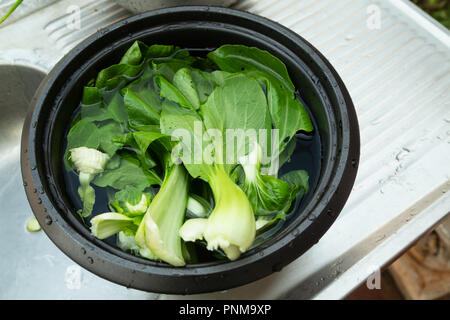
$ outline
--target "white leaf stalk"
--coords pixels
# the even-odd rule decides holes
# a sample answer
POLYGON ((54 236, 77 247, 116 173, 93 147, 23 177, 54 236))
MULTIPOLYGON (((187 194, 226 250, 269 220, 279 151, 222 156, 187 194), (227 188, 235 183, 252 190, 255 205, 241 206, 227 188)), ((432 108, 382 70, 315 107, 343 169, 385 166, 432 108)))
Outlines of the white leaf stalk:
POLYGON ((245 194, 230 178, 221 166, 216 166, 216 170, 210 175, 210 184, 214 195, 215 203, 215 207, 210 215, 207 219, 201 218, 187 220, 180 230, 180 235, 185 241, 206 240, 208 250, 214 250, 221 249, 230 260, 235 260, 250 247, 254 240, 256 231, 255 220, 251 205, 245 194))
POLYGON ((96 238, 101 239, 105 239, 133 225, 133 220, 126 216, 119 213, 113 212, 108 212, 96 216, 91 219, 91 232, 96 238))
POLYGON ((183 223, 188 197, 188 174, 182 165, 174 165, 167 173, 161 188, 152 201, 140 225, 136 234, 136 242, 142 251, 141 254, 152 254, 158 258, 174 266, 184 266, 185 262, 182 252, 181 243, 181 239, 179 235, 179 229, 183 223))
POLYGON ((128 202, 125 203, 126 208, 128 212, 134 215, 140 215, 145 213, 150 205, 151 199, 148 195, 144 194, 142 194, 141 199, 136 205, 133 205, 128 202))
POLYGON ((96 175, 104 171, 105 166, 109 158, 109 156, 95 149, 84 147, 70 149, 70 158, 79 174, 79 178, 80 186, 78 190, 79 195, 83 204, 83 208, 81 211, 81 217, 87 217, 91 214, 95 201, 95 192, 90 183, 96 175))

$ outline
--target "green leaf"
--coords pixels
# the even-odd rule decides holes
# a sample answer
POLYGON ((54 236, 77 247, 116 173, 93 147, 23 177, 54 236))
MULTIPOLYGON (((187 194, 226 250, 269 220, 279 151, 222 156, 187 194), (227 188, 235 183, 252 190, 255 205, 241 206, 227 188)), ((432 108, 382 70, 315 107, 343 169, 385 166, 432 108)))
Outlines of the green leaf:
POLYGON ((157 175, 150 170, 144 170, 141 166, 139 160, 132 157, 122 157, 120 165, 117 169, 107 170, 103 173, 97 176, 93 181, 94 184, 100 187, 106 187, 108 186, 118 190, 124 189, 128 186, 132 186, 141 191, 142 191, 149 186, 162 183, 157 175))
POLYGON ((115 154, 107 163, 106 165, 106 169, 110 170, 118 168, 120 165, 120 163, 121 159, 119 155, 115 154))
POLYGON ((152 142, 163 137, 167 136, 163 134, 158 132, 135 132, 132 134, 136 143, 140 150, 143 154, 145 153, 152 142))
POLYGON ((98 104, 86 105, 82 104, 81 109, 81 118, 84 119, 88 119, 94 121, 100 121, 113 120, 112 116, 106 109, 102 107, 102 103, 96 103, 98 104))
POLYGON ((224 71, 214 71, 210 73, 195 69, 191 70, 191 75, 195 85, 198 95, 201 104, 205 103, 208 98, 214 90, 216 86, 223 86, 226 77, 229 76, 229 73, 224 71))
POLYGON ((177 49, 178 48, 172 45, 152 45, 147 49, 146 56, 148 58, 153 58, 168 57, 174 54, 177 49))
POLYGON ((226 78, 222 87, 216 87, 200 110, 203 117, 206 129, 217 129, 221 132, 224 140, 222 154, 217 156, 225 163, 234 165, 238 163, 238 158, 247 154, 250 152, 250 140, 246 139, 239 142, 239 138, 245 138, 246 134, 254 133, 254 137, 259 140, 260 129, 267 130, 270 136, 270 123, 268 119, 266 96, 257 81, 242 74, 237 74, 226 78), (227 153, 227 147, 233 147, 227 144, 227 142, 234 142, 234 155, 227 153), (235 140, 230 134, 231 131, 235 134, 235 140))
POLYGON ((11 7, 8 11, 4 16, 0 18, 0 24, 4 22, 15 10, 22 2, 24 0, 17 0, 11 7))
POLYGON ((153 80, 154 72, 150 69, 147 74, 145 70, 143 75, 138 79, 134 81, 125 87, 121 92, 124 95, 127 89, 131 90, 140 100, 159 114, 161 110, 161 100, 158 93, 156 91, 156 84, 154 84, 154 78, 153 80))
POLYGON ((101 70, 97 76, 96 83, 96 87, 107 91, 111 91, 122 87, 128 82, 136 78, 142 70, 142 64, 138 65, 120 64, 116 64, 102 70, 101 70))
POLYGON ((285 163, 289 163, 291 160, 292 155, 296 149, 297 141, 294 137, 294 139, 291 139, 285 148, 281 153, 279 157, 279 168, 281 168, 285 163))
POLYGON ((111 118, 112 119, 120 123, 125 126, 126 122, 127 124, 128 116, 126 110, 124 107, 124 99, 120 93, 116 92, 112 97, 112 99, 107 104, 105 108, 108 113, 110 114, 111 118))
POLYGON ((129 133, 115 139, 114 138, 114 143, 122 147, 126 146, 129 147, 127 152, 132 152, 137 159, 138 159, 145 170, 151 169, 156 166, 156 164, 151 155, 147 151, 146 153, 146 148, 141 148, 136 141, 133 133, 129 133))
POLYGON ((116 193, 115 196, 116 201, 127 202, 131 204, 131 205, 135 205, 139 203, 141 199, 142 195, 142 191, 133 186, 128 185, 123 189, 116 193))
POLYGON ((102 101, 102 96, 99 89, 96 87, 85 86, 83 90, 82 100, 82 104, 87 105, 91 105, 99 103, 102 101))
POLYGON ((266 51, 253 47, 249 47, 241 45, 224 45, 208 54, 208 58, 215 62, 220 68, 222 70, 233 73, 244 71, 259 71, 270 78, 275 78, 279 82, 287 89, 293 92, 295 88, 289 76, 286 66, 282 61, 266 51))
POLYGON ((90 148, 97 149, 99 145, 100 138, 98 128, 93 122, 88 119, 82 119, 75 124, 70 130, 67 138, 68 142, 67 149, 77 148, 83 146, 90 148))
POLYGON ((121 144, 115 142, 116 138, 122 136, 124 132, 121 126, 116 122, 110 121, 99 128, 100 144, 100 148, 111 157, 115 154, 117 150, 121 148, 121 144))
MULTIPOLYGON (((295 88, 288 74, 286 67, 283 62, 268 52, 257 48, 235 45, 226 45, 208 54, 208 57, 216 63, 222 70, 230 72, 242 72, 260 81, 266 88, 268 105, 273 127, 279 130, 279 152, 282 152, 297 131, 302 130, 309 132, 313 130, 313 125, 305 108, 295 96, 295 88)), ((277 153, 271 156, 278 156, 277 153)))
POLYGON ((184 50, 177 50, 172 56, 163 58, 157 58, 152 60, 152 68, 157 74, 161 75, 166 79, 171 82, 175 74, 179 69, 189 67, 197 60, 195 57, 191 57, 188 51, 184 50))
POLYGON ((95 201, 95 190, 89 184, 85 185, 82 184, 78 189, 78 193, 83 204, 83 208, 78 211, 78 213, 81 217, 85 218, 91 215, 95 201))
POLYGON ((295 136, 296 132, 301 130, 303 131, 310 132, 314 129, 308 113, 304 107, 295 97, 293 93, 281 87, 275 82, 267 78, 266 82, 267 88, 267 94, 268 104, 274 128, 279 129, 279 134, 280 144, 279 151, 282 152, 290 140, 295 136))
POLYGON ((160 116, 157 110, 156 110, 139 98, 134 92, 127 88, 124 91, 124 103, 126 111, 127 112, 130 125, 136 126, 151 125, 159 124, 160 116))

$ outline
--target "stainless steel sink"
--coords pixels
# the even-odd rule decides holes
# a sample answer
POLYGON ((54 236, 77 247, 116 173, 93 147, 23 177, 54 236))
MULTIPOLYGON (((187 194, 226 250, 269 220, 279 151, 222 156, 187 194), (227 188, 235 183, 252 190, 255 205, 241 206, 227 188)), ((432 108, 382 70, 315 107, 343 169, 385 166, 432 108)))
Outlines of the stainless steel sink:
POLYGON ((35 91, 46 73, 36 69, 24 66, 12 65, 0 65, 0 108, 1 112, 0 121, 0 203, 2 203, 2 210, 0 228, 0 239, 2 256, 7 258, 0 259, 0 269, 3 274, 0 278, 0 297, 6 298, 9 294, 9 290, 14 287, 17 280, 16 270, 22 270, 21 265, 41 249, 42 237, 30 234, 25 231, 26 220, 31 217, 29 208, 22 185, 20 169, 20 142, 22 127, 29 103, 35 91))
MULTIPOLYGON (((361 162, 356 184, 347 204, 333 226, 315 246, 280 272, 246 286, 227 291, 187 298, 243 299, 262 298, 342 298, 374 272, 388 263, 447 215, 450 207, 450 147, 450 33, 405 0, 301 0, 241 0, 236 8, 265 16, 279 22, 303 36, 320 50, 329 59, 343 79, 355 103, 361 128, 361 162), (378 16, 382 18, 379 27, 367 24, 378 16)), ((63 254, 43 232, 30 233, 25 230, 25 222, 32 214, 23 190, 19 161, 21 127, 29 100, 44 74, 50 71, 60 58, 80 41, 104 26, 131 15, 112 1, 80 0, 76 2, 63 0, 40 9, 33 8, 34 13, 0 27, 0 201, 2 208, 0 219, 0 299, 92 299, 157 299, 183 297, 151 294, 125 288, 102 279, 81 268, 63 254), (80 28, 70 23, 76 16, 80 18, 80 28)))
MULTIPOLYGON (((0 65, 0 95, 2 98, 0 101, 0 110, 2 110, 2 115, 0 119, 0 148, 3 151, 0 156, 0 160, 14 160, 16 163, 19 156, 17 146, 20 142, 20 137, 24 119, 30 102, 41 81, 45 76, 45 72, 30 67, 15 65, 0 65)), ((0 173, 7 172, 3 165, 4 161, 0 161, 1 168, 0 173)), ((6 181, 2 181, 0 185, 4 185, 6 181)), ((1 178, 7 176, 2 174, 1 178)))

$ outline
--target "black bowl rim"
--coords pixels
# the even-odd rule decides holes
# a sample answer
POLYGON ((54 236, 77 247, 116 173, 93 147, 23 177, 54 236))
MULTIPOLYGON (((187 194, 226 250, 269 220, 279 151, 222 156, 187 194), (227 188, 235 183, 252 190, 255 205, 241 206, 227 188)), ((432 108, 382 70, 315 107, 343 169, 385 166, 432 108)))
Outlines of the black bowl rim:
POLYGON ((137 15, 114 24, 91 36, 78 45, 57 64, 43 82, 32 101, 32 107, 27 116, 22 137, 22 150, 21 155, 22 171, 26 193, 32 209, 46 233, 55 244, 71 258, 87 269, 107 279, 120 284, 154 292, 173 293, 197 293, 224 289, 254 281, 282 268, 317 242, 335 220, 347 200, 355 179, 359 160, 359 129, 355 110, 349 94, 338 74, 322 54, 305 40, 292 31, 271 20, 245 12, 226 8, 202 6, 185 6, 156 10, 137 15), (313 209, 321 213, 313 219, 302 222, 276 243, 264 247, 253 255, 247 256, 232 262, 212 266, 189 268, 178 268, 167 266, 158 266, 144 265, 118 257, 98 247, 93 239, 86 239, 76 232, 73 227, 60 217, 44 187, 45 179, 37 169, 36 144, 35 138, 39 113, 45 105, 46 96, 61 71, 69 64, 86 48, 106 34, 131 23, 156 16, 189 12, 197 12, 225 15, 248 20, 271 29, 294 43, 303 43, 314 61, 322 69, 333 88, 339 102, 342 121, 340 125, 342 129, 344 149, 338 154, 334 171, 327 188, 317 201, 319 205, 313 209), (126 277, 116 274, 117 270, 128 271, 132 273, 141 272, 154 276, 162 276, 162 279, 154 279, 154 284, 148 283, 144 285, 134 282, 133 277, 126 277), (244 278, 239 281, 223 282, 208 286, 197 284, 204 280, 216 277, 221 274, 228 278, 231 272, 242 271, 244 278), (298 247, 294 240, 300 238, 300 228, 312 235, 302 247, 303 252, 299 254, 298 247), (176 280, 190 278, 188 282, 165 289, 160 285, 170 278, 176 280), (247 267, 254 264, 265 267, 261 273, 251 273, 247 267), (109 263, 110 270, 102 270, 103 263, 109 263))

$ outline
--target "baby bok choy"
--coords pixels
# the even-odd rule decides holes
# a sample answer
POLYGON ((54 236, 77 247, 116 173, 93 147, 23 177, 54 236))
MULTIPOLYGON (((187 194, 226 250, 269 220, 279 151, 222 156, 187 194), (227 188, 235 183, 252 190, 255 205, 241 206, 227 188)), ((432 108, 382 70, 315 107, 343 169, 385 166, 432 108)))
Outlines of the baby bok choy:
POLYGON ((298 131, 313 132, 313 125, 308 113, 296 95, 295 88, 283 63, 265 50, 237 45, 225 45, 211 52, 205 57, 191 56, 189 52, 173 46, 147 45, 137 40, 127 51, 118 64, 105 68, 84 88, 80 111, 75 116, 68 134, 64 163, 66 170, 78 174, 78 199, 83 203, 79 213, 90 222, 92 234, 101 240, 116 235, 118 246, 124 250, 144 258, 161 261, 179 267, 196 260, 197 251, 214 259, 219 257, 235 260, 252 247, 264 241, 263 235, 282 223, 309 189, 309 177, 307 171, 297 170, 281 175, 279 169, 296 149, 295 135, 298 131), (106 194, 109 201, 94 207, 96 191, 106 194))

